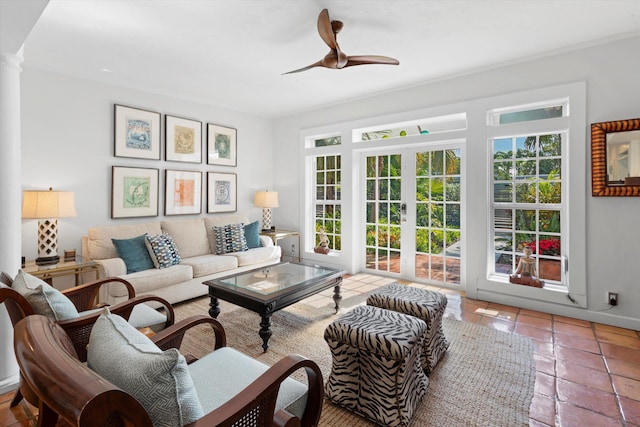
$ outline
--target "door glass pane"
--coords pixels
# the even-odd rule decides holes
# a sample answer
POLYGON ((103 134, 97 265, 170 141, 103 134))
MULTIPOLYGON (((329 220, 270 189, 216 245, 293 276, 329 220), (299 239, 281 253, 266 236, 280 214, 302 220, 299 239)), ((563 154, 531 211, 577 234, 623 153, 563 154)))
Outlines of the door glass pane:
POLYGON ((460 284, 461 242, 461 232, 460 177, 461 165, 460 150, 435 150, 415 154, 417 175, 416 180, 416 233, 415 274, 417 278, 422 278, 437 282, 460 284), (425 167, 425 159, 429 159, 429 168, 425 167))
POLYGON ((366 268, 375 270, 400 273, 401 238, 401 155, 382 155, 378 156, 368 156, 366 160, 367 170, 366 183, 367 193, 366 216, 366 268))

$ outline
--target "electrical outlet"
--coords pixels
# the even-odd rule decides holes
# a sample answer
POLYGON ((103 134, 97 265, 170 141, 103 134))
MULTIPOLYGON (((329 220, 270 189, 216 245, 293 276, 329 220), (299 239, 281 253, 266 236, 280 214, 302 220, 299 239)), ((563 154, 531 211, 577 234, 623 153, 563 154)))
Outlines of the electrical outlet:
POLYGON ((296 246, 297 245, 293 244, 291 246, 291 253, 294 254, 296 253, 296 246))
POLYGON ((608 304, 612 306, 617 306, 618 304, 618 293, 610 292, 608 292, 608 298, 607 296, 608 302, 608 304))

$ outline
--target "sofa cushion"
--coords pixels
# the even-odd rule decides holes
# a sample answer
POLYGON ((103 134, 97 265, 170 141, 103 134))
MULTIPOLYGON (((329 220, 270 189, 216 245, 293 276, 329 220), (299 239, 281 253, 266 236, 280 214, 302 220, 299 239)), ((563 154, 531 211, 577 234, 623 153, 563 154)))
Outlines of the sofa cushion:
MULTIPOLYGON (((156 289, 161 289, 171 285, 177 284, 191 280, 193 277, 193 272, 192 267, 188 265, 179 264, 163 269, 156 269, 154 268, 126 275, 124 278, 132 283, 136 291, 136 295, 153 294, 156 289)), ((109 288, 109 294, 113 297, 122 297, 127 295, 124 286, 114 286, 109 288)))
POLYGON ((162 234, 153 236, 146 235, 146 243, 156 268, 166 268, 172 265, 179 264, 181 259, 179 251, 172 238, 167 232, 162 234))
POLYGON ((143 235, 127 239, 111 239, 115 247, 119 257, 123 259, 127 267, 127 274, 150 269, 155 267, 146 245, 146 234, 143 235))
POLYGON ((77 318, 79 314, 73 303, 62 293, 45 282, 34 276, 19 270, 11 286, 15 290, 25 297, 33 309, 35 313, 58 321, 77 318))
MULTIPOLYGON (((223 404, 235 395, 239 393, 267 370, 268 366, 230 347, 223 347, 190 364, 188 368, 190 372, 202 406, 205 413, 209 413, 223 404)), ((306 407, 307 395, 307 386, 292 378, 288 378, 281 384, 276 403, 276 410, 285 409, 290 413, 301 418, 306 407)))
POLYGON ((257 248, 261 246, 259 231, 260 227, 259 225, 259 221, 255 221, 244 225, 244 234, 247 244, 248 249, 257 248))
POLYGON ((161 234, 160 222, 154 222, 150 223, 132 224, 110 226, 91 227, 88 232, 87 247, 87 253, 82 255, 90 259, 97 260, 114 258, 118 257, 116 249, 112 242, 111 238, 124 239, 134 237, 147 233, 151 235, 161 234))
POLYGON ((238 267, 238 258, 233 256, 217 255, 210 254, 184 259, 182 260, 182 264, 189 265, 193 268, 193 277, 200 277, 211 274, 232 270, 238 267))
POLYGON ((174 348, 162 352, 154 343, 119 316, 112 315, 106 307, 94 325, 89 340, 87 360, 88 367, 128 393, 141 403, 150 417, 154 426, 179 427, 196 420, 204 415, 202 408, 184 357, 174 348))
POLYGON ((212 253, 210 247, 204 222, 202 218, 198 218, 187 220, 181 220, 161 221, 162 231, 170 234, 179 250, 181 258, 187 258, 212 253))
POLYGON ((239 267, 247 266, 268 261, 274 259, 279 259, 281 255, 281 250, 280 246, 270 246, 268 247, 263 247, 251 249, 247 251, 235 252, 227 254, 237 258, 239 267))
POLYGON ((240 214, 219 214, 221 215, 216 215, 204 217, 204 221, 207 232, 207 236, 210 246, 210 252, 214 255, 216 252, 216 245, 213 227, 218 227, 223 226, 227 224, 246 224, 250 222, 248 218, 244 215, 240 214))
POLYGON ((233 252, 244 251, 248 249, 244 233, 243 224, 228 224, 220 227, 214 227, 214 233, 216 244, 216 254, 220 255, 233 252))

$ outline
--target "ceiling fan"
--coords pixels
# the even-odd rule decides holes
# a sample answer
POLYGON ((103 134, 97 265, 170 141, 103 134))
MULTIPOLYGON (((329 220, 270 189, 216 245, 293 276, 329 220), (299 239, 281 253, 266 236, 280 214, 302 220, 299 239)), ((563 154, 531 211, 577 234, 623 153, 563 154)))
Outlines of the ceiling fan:
POLYGON ((373 64, 378 64, 399 65, 399 60, 390 57, 375 55, 370 55, 348 56, 341 51, 336 39, 337 35, 343 27, 343 22, 335 20, 331 21, 327 9, 323 9, 320 13, 318 19, 318 31, 322 39, 332 50, 320 60, 308 66, 285 73, 283 74, 288 74, 300 72, 316 67, 323 67, 331 69, 340 69, 351 66, 373 64))

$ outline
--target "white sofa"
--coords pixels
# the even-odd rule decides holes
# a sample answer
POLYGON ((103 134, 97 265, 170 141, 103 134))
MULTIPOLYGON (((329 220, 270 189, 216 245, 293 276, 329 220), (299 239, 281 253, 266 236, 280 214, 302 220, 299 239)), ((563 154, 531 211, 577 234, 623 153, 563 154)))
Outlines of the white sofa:
MULTIPOLYGON (((249 224, 247 217, 240 214, 227 214, 192 219, 166 220, 146 223, 91 227, 82 240, 82 255, 101 264, 101 277, 117 276, 128 280, 134 287, 137 295, 153 294, 165 299, 172 304, 207 294, 208 287, 202 283, 207 280, 278 263, 281 257, 281 248, 274 245, 270 237, 260 236, 261 247, 249 249, 245 251, 216 255, 213 227, 231 224, 249 224), (154 268, 127 274, 127 268, 123 259, 119 258, 115 247, 111 239, 128 239, 145 234, 156 235, 164 233, 171 235, 180 253, 180 263, 166 268, 154 268)), ((100 296, 100 302, 112 304, 125 300, 127 296, 123 286, 114 285, 103 291, 100 296)))

